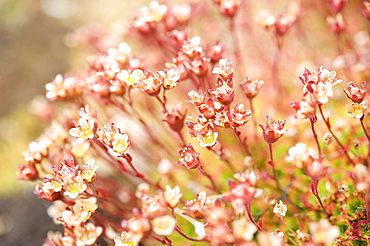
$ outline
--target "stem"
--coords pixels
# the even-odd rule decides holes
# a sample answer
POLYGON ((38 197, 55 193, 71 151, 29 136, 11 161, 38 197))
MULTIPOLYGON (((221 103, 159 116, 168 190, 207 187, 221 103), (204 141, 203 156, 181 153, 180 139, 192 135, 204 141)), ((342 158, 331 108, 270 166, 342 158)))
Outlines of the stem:
POLYGON ((332 135, 337 143, 340 147, 343 153, 344 153, 351 164, 354 165, 354 163, 353 161, 348 154, 348 152, 346 148, 342 145, 337 137, 332 130, 331 127, 329 120, 330 119, 326 119, 323 113, 322 106, 322 104, 318 104, 318 107, 321 115, 329 131, 332 135))
POLYGON ((232 165, 229 159, 225 157, 224 153, 223 152, 223 148, 221 144, 220 153, 220 154, 214 149, 211 147, 207 147, 207 149, 211 151, 218 157, 226 163, 230 170, 234 173, 236 172, 236 171, 232 165))
POLYGON ((365 201, 366 215, 367 221, 370 222, 370 196, 366 195, 365 196, 365 201))
POLYGON ((257 223, 254 219, 251 214, 250 203, 250 202, 246 204, 245 203, 246 212, 249 219, 257 228, 260 231, 262 231, 262 228, 257 223))
POLYGON ((363 116, 360 120, 361 126, 365 134, 368 141, 368 158, 370 155, 370 138, 368 134, 365 126, 363 122, 363 118, 364 118, 363 116))
POLYGON ((249 150, 248 146, 246 142, 247 138, 243 138, 245 139, 243 141, 240 137, 241 133, 240 130, 236 129, 238 128, 233 128, 235 134, 239 142, 242 146, 242 147, 249 156, 251 156, 251 154, 249 150))
POLYGON ((175 227, 175 231, 177 232, 182 236, 187 239, 191 241, 198 242, 205 241, 201 239, 198 239, 192 238, 187 235, 176 225, 175 227))
POLYGON ((165 236, 163 239, 159 237, 153 233, 152 232, 151 237, 158 241, 164 245, 166 245, 173 246, 172 242, 165 236))
MULTIPOLYGON (((130 103, 129 101, 129 105, 135 115, 136 119, 142 124, 147 134, 148 134, 155 144, 160 146, 160 147, 165 149, 165 147, 153 134, 151 129, 146 123, 137 111, 133 106, 132 102, 130 103)), ((124 112, 128 114, 129 113, 123 104, 119 103, 114 100, 111 99, 111 101, 116 107, 120 109, 124 112)))
POLYGON ((255 111, 253 105, 253 98, 249 98, 250 108, 250 109, 252 113, 252 119, 254 127, 254 135, 257 136, 257 120, 255 115, 255 111))
POLYGON ((167 113, 168 112, 166 106, 166 99, 164 95, 163 96, 163 101, 158 95, 154 97, 159 101, 162 106, 164 113, 167 113))
POLYGON ((317 199, 322 209, 328 218, 330 216, 328 212, 326 210, 319 195, 318 190, 318 182, 320 181, 316 180, 312 180, 313 183, 311 185, 311 190, 314 195, 317 199))
POLYGON ((182 146, 181 145, 182 149, 184 147, 186 147, 186 142, 183 136, 180 131, 177 131, 177 135, 179 136, 182 146))
POLYGON ((280 190, 281 190, 281 187, 279 181, 277 177, 277 175, 274 162, 273 159, 273 157, 272 144, 268 144, 269 146, 269 152, 270 158, 269 165, 272 167, 273 171, 274 178, 276 182, 277 189, 280 190))
POLYGON ((221 193, 219 189, 217 187, 212 177, 213 176, 211 176, 205 172, 201 164, 198 168, 198 169, 202 175, 206 177, 208 179, 209 179, 212 185, 212 189, 217 192, 220 193, 221 193))
POLYGON ((317 119, 316 115, 314 118, 310 118, 311 129, 313 133, 316 144, 318 149, 319 157, 321 157, 321 150, 320 145, 318 140, 318 136, 317 135, 314 127, 314 123, 315 123, 317 119))
POLYGON ((135 167, 132 162, 132 159, 130 155, 128 154, 123 153, 120 157, 123 157, 129 165, 130 167, 134 172, 136 177, 137 177, 143 180, 150 185, 157 188, 160 188, 158 184, 157 185, 155 184, 151 181, 147 179, 144 175, 145 174, 140 173, 135 167))

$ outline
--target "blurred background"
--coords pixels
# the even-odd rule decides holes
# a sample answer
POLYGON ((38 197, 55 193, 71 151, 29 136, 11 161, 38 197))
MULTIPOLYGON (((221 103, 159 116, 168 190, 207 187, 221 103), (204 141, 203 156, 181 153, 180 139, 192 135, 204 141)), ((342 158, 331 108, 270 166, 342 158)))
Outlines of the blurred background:
POLYGON ((68 35, 80 27, 94 22, 101 32, 111 32, 113 27, 123 31, 133 17, 133 10, 150 1, 98 0, 0 0, 0 144, 0 154, 1 158, 0 167, 0 246, 42 245, 48 230, 58 230, 46 213, 47 204, 32 193, 35 183, 16 180, 16 167, 24 162, 22 154, 28 147, 29 143, 38 137, 45 125, 42 121, 30 112, 44 109, 33 106, 32 100, 39 95, 45 95, 44 86, 58 74, 76 71, 86 66, 86 56, 90 50, 68 47, 68 35))

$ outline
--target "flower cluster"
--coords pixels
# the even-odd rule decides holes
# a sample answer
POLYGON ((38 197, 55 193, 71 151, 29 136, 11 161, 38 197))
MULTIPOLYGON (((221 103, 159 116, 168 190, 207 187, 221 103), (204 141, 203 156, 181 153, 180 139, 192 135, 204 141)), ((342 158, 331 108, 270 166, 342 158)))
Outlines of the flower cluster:
POLYGON ((287 4, 288 8, 279 15, 261 14, 255 26, 253 9, 267 10, 268 6, 239 0, 187 1, 180 4, 169 1, 160 2, 154 1, 140 9, 133 19, 125 38, 111 47, 105 47, 89 38, 92 34, 106 36, 95 29, 72 36, 81 40, 81 35, 85 35, 86 45, 95 46, 96 53, 89 56, 86 70, 72 75, 57 75, 54 80, 46 85, 46 98, 60 103, 60 107, 54 109, 50 127, 23 152, 25 164, 19 166, 18 179, 37 181, 35 195, 51 203, 48 212, 55 222, 63 226, 64 232, 49 233, 44 246, 91 245, 189 245, 195 242, 204 245, 349 245, 353 242, 360 244, 369 242, 370 198, 370 141, 366 94, 369 75, 369 34, 361 28, 370 16, 369 2, 353 3, 353 10, 343 11, 348 1, 332 0, 327 6, 304 2, 287 4), (327 12, 333 14, 326 23, 317 26, 336 33, 328 45, 311 23, 325 20, 327 12), (362 8, 365 19, 346 26, 360 13, 362 8), (342 79, 348 85, 341 94, 334 88, 342 86, 342 79), (314 48, 319 40, 329 53, 314 48), (215 14, 209 4, 218 9, 220 17, 210 21, 215 14), (270 43, 265 35, 272 35, 276 43, 270 43), (314 68, 301 68, 303 63, 314 68), (274 31, 266 32, 260 26, 274 31))

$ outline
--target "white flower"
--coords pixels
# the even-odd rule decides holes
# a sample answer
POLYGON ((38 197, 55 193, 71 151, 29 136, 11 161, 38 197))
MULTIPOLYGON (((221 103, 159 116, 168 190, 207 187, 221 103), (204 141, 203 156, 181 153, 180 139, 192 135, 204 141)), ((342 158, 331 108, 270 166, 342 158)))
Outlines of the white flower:
POLYGON ((251 241, 252 240, 254 235, 257 230, 257 227, 252 223, 248 221, 246 217, 242 217, 241 219, 234 220, 232 223, 233 232, 236 237, 241 238, 242 238, 247 241, 251 241))
POLYGON ((284 217, 286 215, 287 209, 287 207, 281 200, 275 204, 273 211, 276 215, 280 217, 284 217))
POLYGON ((172 208, 176 207, 179 202, 180 198, 182 197, 182 193, 180 191, 180 187, 178 186, 176 186, 172 189, 170 186, 166 185, 166 190, 164 193, 164 197, 169 206, 172 208))
POLYGON ((163 216, 154 218, 152 222, 153 229, 154 233, 155 233, 159 235, 163 235, 167 236, 171 234, 173 231, 176 224, 176 219, 169 215, 165 215, 163 216))
POLYGON ((328 219, 323 219, 318 222, 313 222, 309 224, 309 228, 312 236, 313 242, 317 243, 332 244, 339 235, 340 233, 339 227, 331 225, 328 219))

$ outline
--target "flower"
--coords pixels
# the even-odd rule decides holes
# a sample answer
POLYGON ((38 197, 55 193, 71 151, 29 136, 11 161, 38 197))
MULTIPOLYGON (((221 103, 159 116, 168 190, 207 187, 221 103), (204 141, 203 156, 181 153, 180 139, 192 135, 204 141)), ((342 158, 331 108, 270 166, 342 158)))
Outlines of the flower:
POLYGON ((65 190, 64 194, 68 196, 69 198, 74 199, 75 199, 82 193, 86 190, 87 186, 84 182, 81 176, 78 176, 74 178, 69 178, 64 181, 64 190, 65 190))
POLYGON ((97 198, 95 197, 92 197, 84 199, 81 198, 77 198, 75 201, 75 206, 74 204, 72 210, 77 213, 81 213, 83 211, 87 211, 90 213, 94 213, 98 207, 97 202, 97 198))
POLYGON ((252 240, 254 235, 257 231, 258 230, 256 226, 252 223, 248 221, 246 217, 242 217, 242 218, 234 220, 233 219, 232 226, 233 232, 236 237, 241 238, 242 238, 247 241, 251 241, 252 240))
POLYGON ((330 5, 332 9, 333 9, 335 13, 337 13, 341 12, 348 2, 348 0, 329 0, 330 5))
POLYGON ((362 104, 356 103, 352 103, 352 105, 346 105, 346 107, 348 111, 349 116, 352 117, 360 119, 362 119, 364 115, 364 108, 362 104))
POLYGON ((168 10, 168 8, 166 5, 162 4, 160 4, 156 1, 151 1, 148 7, 146 6, 141 7, 140 12, 145 18, 146 21, 149 22, 160 22, 164 17, 168 10))
POLYGON ((78 211, 64 210, 61 214, 62 222, 71 227, 74 226, 80 226, 80 224, 86 222, 90 217, 91 213, 88 211, 84 211, 82 210, 78 211))
POLYGON ((22 180, 36 180, 39 178, 39 174, 34 163, 29 163, 31 164, 24 165, 20 165, 18 168, 17 175, 17 179, 22 180))
POLYGON ((327 18, 327 22, 330 28, 334 33, 339 34, 340 34, 345 31, 345 24, 343 19, 343 15, 341 13, 337 13, 334 17, 330 16, 327 18))
POLYGON ((170 186, 166 185, 164 195, 165 200, 170 207, 172 208, 176 207, 179 202, 181 197, 182 197, 182 193, 180 191, 180 187, 178 186, 176 186, 172 189, 170 186))
POLYGON ((259 125, 263 131, 263 136, 265 141, 269 144, 275 143, 279 138, 283 136, 283 134, 288 130, 285 130, 283 129, 286 122, 285 120, 279 120, 281 119, 275 120, 274 120, 268 116, 266 116, 266 124, 264 125, 259 124, 259 125))
POLYGON ((304 93, 308 92, 312 94, 317 101, 322 104, 326 104, 333 95, 333 90, 336 85, 343 81, 336 78, 336 72, 327 70, 321 67, 316 71, 312 71, 306 68, 304 70, 303 74, 299 78, 304 85, 304 90, 303 88, 304 93))
POLYGON ((348 90, 346 89, 344 89, 344 91, 348 98, 352 100, 353 103, 361 103, 363 100, 366 94, 367 90, 366 86, 366 82, 364 81, 360 86, 356 85, 352 82, 349 82, 348 85, 348 90))
POLYGON ((140 69, 136 69, 131 72, 130 72, 126 70, 121 70, 116 76, 116 78, 120 80, 125 82, 127 86, 132 88, 133 87, 143 79, 145 79, 145 77, 144 72, 140 69))
POLYGON ((185 41, 182 47, 182 51, 189 57, 191 58, 199 54, 203 53, 203 48, 200 44, 201 42, 201 38, 197 36, 189 40, 185 41))
POLYGON ((338 236, 339 236, 340 232, 339 228, 336 226, 331 225, 328 219, 322 219, 318 222, 312 222, 308 224, 311 233, 313 242, 318 244, 321 243, 325 244, 329 244, 333 243, 338 236))
POLYGON ((213 96, 220 102, 225 105, 229 105, 234 99, 234 89, 231 87, 230 87, 229 83, 223 81, 219 81, 219 82, 216 87, 216 90, 209 90, 209 93, 213 96))
POLYGON ((179 108, 180 106, 180 105, 175 107, 170 111, 172 112, 166 112, 164 116, 164 120, 163 121, 167 122, 171 129, 176 132, 180 132, 183 127, 185 118, 186 112, 184 114, 180 112, 179 108))
POLYGON ((296 111, 295 118, 300 120, 303 119, 311 119, 315 117, 316 115, 316 102, 312 100, 312 95, 311 95, 308 93, 306 93, 303 97, 301 101, 297 102, 292 102, 291 105, 296 111))
POLYGON ((113 124, 112 122, 111 127, 105 126, 104 127, 99 129, 100 135, 101 133, 100 140, 101 142, 110 147, 114 151, 121 154, 125 152, 129 146, 130 144, 127 134, 121 132, 120 128, 116 128, 114 122, 113 124))
POLYGON ((26 162, 33 163, 37 163, 41 161, 48 153, 48 148, 50 144, 48 141, 44 140, 45 141, 36 142, 34 141, 29 144, 29 146, 28 150, 23 152, 23 155, 26 162))
POLYGON ((140 197, 142 206, 141 210, 144 215, 149 218, 152 218, 164 215, 166 212, 167 208, 167 204, 165 200, 163 192, 159 192, 158 194, 153 197, 153 198, 146 195, 140 197))
POLYGON ((96 176, 96 172, 99 167, 100 166, 95 165, 95 159, 92 158, 82 166, 82 170, 81 170, 80 174, 84 181, 89 182, 93 182, 96 176))
POLYGON ((333 139, 334 139, 332 134, 328 132, 324 134, 323 138, 323 142, 328 145, 332 143, 333 139))
POLYGON ((231 80, 233 77, 235 70, 236 65, 231 61, 227 59, 220 59, 219 61, 219 65, 214 67, 212 71, 213 74, 218 74, 225 80, 231 80))
POLYGON ((171 234, 173 231, 176 224, 176 219, 173 217, 169 215, 165 215, 163 216, 154 218, 151 223, 153 228, 154 233, 158 234, 159 235, 163 235, 167 236, 171 234))
POLYGON ((258 244, 260 246, 281 246, 282 244, 281 240, 278 236, 273 233, 264 232, 260 232, 257 234, 257 238, 258 244))
POLYGON ((121 237, 118 237, 114 238, 115 245, 113 246, 136 246, 136 243, 129 238, 131 237, 128 237, 128 233, 126 232, 122 232, 121 235, 121 237))
POLYGON ((181 157, 178 162, 178 164, 184 166, 189 169, 193 169, 198 168, 199 164, 200 164, 199 157, 200 153, 196 152, 195 151, 191 143, 189 143, 187 147, 184 147, 184 149, 179 151, 180 157, 181 157))
POLYGON ((76 141, 79 145, 80 144, 89 139, 93 139, 95 135, 96 127, 97 121, 96 123, 95 115, 90 114, 88 105, 87 105, 79 110, 79 115, 80 117, 77 124, 75 128, 70 128, 69 133, 70 135, 76 137, 76 141))
POLYGON ((168 90, 173 88, 177 85, 180 80, 181 76, 175 69, 171 68, 166 72, 162 71, 158 71, 158 73, 163 79, 163 87, 168 90))
POLYGON ((93 245, 96 241, 103 231, 103 228, 98 226, 97 228, 93 223, 90 223, 86 224, 82 227, 75 227, 73 231, 75 236, 76 236, 76 245, 78 246, 93 245))
POLYGON ((211 147, 215 145, 217 141, 218 136, 218 132, 214 132, 210 130, 204 135, 199 135, 197 136, 197 140, 198 140, 201 147, 211 147))
POLYGON ((91 139, 93 139, 95 135, 94 133, 95 121, 92 119, 88 119, 80 118, 76 127, 69 130, 69 134, 72 136, 76 137, 76 141, 79 145, 80 144, 86 140, 91 139))
POLYGON ((310 163, 314 160, 313 159, 317 157, 316 154, 313 149, 309 148, 308 148, 306 144, 300 142, 295 145, 288 150, 289 157, 286 157, 286 161, 291 163, 295 165, 296 167, 300 168, 305 167, 310 163))
POLYGON ((144 92, 151 96, 155 96, 159 94, 161 87, 163 83, 163 79, 159 74, 155 74, 154 77, 151 73, 147 72, 142 79, 134 83, 134 86, 144 92))
POLYGON ((348 186, 346 185, 342 185, 338 186, 338 191, 342 193, 347 193, 348 191, 348 186))
POLYGON ((227 17, 232 18, 234 17, 241 4, 242 1, 240 0, 220 0, 218 1, 219 7, 221 14, 227 17))
POLYGON ((238 103, 234 105, 234 106, 231 110, 226 113, 232 127, 238 127, 242 126, 248 122, 252 112, 249 110, 245 110, 244 108, 244 104, 240 104, 238 103))
POLYGON ((204 103, 204 99, 205 95, 201 89, 197 92, 194 90, 193 90, 188 93, 188 97, 189 96, 191 100, 186 102, 189 102, 197 106, 198 106, 204 103))
POLYGON ((287 210, 287 206, 280 200, 278 203, 277 201, 274 207, 273 212, 279 217, 284 217, 286 214, 287 210))
POLYGON ((44 86, 47 91, 46 96, 49 100, 58 100, 81 96, 82 92, 82 88, 84 87, 84 81, 76 77, 71 77, 65 78, 64 79, 62 75, 58 74, 52 82, 48 83, 44 86))
POLYGON ((117 152, 118 153, 124 153, 127 149, 128 148, 130 143, 128 140, 128 135, 117 132, 114 136, 113 139, 112 143, 112 147, 113 151, 117 152))
POLYGON ((243 80, 243 81, 240 85, 246 96, 251 99, 255 97, 259 92, 264 84, 264 81, 262 80, 253 80, 253 81, 249 78, 247 78, 243 80))
POLYGON ((313 180, 319 180, 323 178, 329 173, 330 173, 332 169, 331 168, 329 165, 330 164, 328 160, 324 159, 314 159, 310 164, 306 166, 306 174, 313 180))

